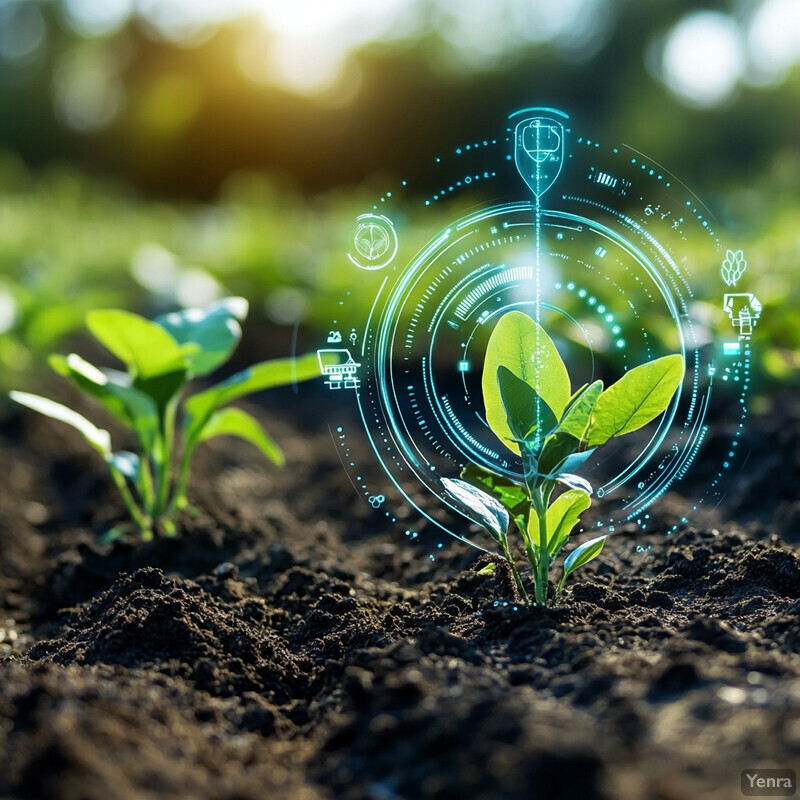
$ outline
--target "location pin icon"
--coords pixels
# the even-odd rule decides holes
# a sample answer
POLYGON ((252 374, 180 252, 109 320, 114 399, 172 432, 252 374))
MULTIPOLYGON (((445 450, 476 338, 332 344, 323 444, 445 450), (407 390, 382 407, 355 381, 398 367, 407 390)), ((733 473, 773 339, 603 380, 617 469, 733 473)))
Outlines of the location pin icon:
POLYGON ((547 115, 527 116, 518 122, 515 129, 515 164, 522 178, 538 200, 553 185, 560 173, 564 158, 564 126, 560 121, 547 115))

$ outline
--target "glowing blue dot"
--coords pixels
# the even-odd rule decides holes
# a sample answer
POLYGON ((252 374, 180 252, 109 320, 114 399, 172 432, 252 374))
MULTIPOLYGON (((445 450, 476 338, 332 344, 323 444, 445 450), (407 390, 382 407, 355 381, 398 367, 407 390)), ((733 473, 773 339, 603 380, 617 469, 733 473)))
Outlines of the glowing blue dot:
POLYGON ((632 158, 631 161, 631 163, 636 163, 636 158, 632 158))
POLYGON ((589 305, 595 305, 596 303, 597 302, 595 297, 591 296, 588 300, 589 305))
POLYGON ((430 200, 426 200, 425 203, 425 205, 430 205, 430 200))
POLYGON ((614 317, 613 314, 607 314, 605 318, 607 322, 612 322, 614 321, 614 317))
POLYGON ((612 329, 612 333, 615 335, 619 334, 621 332, 621 328, 619 325, 615 325, 612 329))
POLYGON ((690 206, 691 205, 691 201, 689 200, 687 200, 686 203, 687 206, 690 206))
POLYGON ((571 291, 575 289, 575 285, 573 282, 569 282, 567 285, 567 289, 571 291))
POLYGON ((579 289, 578 296, 582 298, 584 298, 585 297, 587 293, 585 289, 581 289, 580 291, 579 289))
POLYGON ((510 161, 512 158, 512 156, 510 155, 506 155, 506 160, 510 161))
POLYGON ((457 153, 455 154, 461 154, 462 152, 461 148, 457 148, 455 152, 457 153))
POLYGON ((597 308, 597 312, 601 314, 605 313, 606 309, 604 305, 599 305, 597 308))
POLYGON ((616 347, 619 349, 623 349, 625 346, 625 341, 621 339, 620 339, 616 341, 616 347))
POLYGON ((338 427, 337 430, 337 432, 342 432, 343 428, 342 427, 338 427))

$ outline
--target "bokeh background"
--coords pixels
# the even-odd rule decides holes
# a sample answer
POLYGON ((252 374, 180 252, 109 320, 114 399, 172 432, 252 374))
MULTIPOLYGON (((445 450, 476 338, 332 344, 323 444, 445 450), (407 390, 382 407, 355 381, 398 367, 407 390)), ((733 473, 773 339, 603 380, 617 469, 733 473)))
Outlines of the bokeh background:
MULTIPOLYGON (((171 306, 200 304, 232 291, 249 296, 257 323, 268 327, 273 356, 286 351, 297 322, 306 331, 323 330, 350 275, 345 255, 354 219, 392 179, 424 177, 435 151, 451 147, 466 135, 484 136, 514 108, 537 104, 565 108, 581 127, 605 139, 630 143, 665 166, 700 195, 716 215, 722 235, 745 250, 765 312, 759 329, 769 348, 763 361, 767 380, 795 381, 800 356, 800 0, 733 0, 702 3, 683 0, 93 0, 0 0, 0 389, 34 383, 47 353, 80 328, 88 307, 121 306, 148 313, 171 306)), ((422 221, 409 209, 406 225, 437 227, 430 214, 422 221)))

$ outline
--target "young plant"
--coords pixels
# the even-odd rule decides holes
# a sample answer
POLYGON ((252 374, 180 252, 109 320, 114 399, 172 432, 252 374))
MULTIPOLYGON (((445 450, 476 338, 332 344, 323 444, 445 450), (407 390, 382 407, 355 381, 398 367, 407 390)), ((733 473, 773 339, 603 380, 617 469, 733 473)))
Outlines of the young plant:
MULTIPOLYGON (((187 491, 193 454, 199 444, 219 435, 238 436, 256 446, 271 461, 281 466, 285 461, 281 450, 252 416, 228 403, 260 390, 318 377, 319 369, 315 355, 261 362, 181 401, 190 379, 210 374, 226 362, 242 337, 240 323, 247 316, 248 304, 243 298, 227 298, 203 308, 169 313, 152 321, 123 310, 94 310, 87 315, 87 325, 94 337, 125 365, 125 371, 97 368, 76 354, 50 357, 51 367, 97 401, 135 436, 137 452, 113 450, 110 434, 71 409, 46 398, 23 392, 10 392, 12 400, 76 428, 105 461, 129 513, 144 540, 152 539, 155 532, 174 537, 178 514, 188 506, 187 491)), ((121 532, 115 528, 112 538, 121 532)))
POLYGON ((462 471, 461 480, 443 479, 444 488, 475 515, 492 538, 497 541, 511 569, 520 597, 527 603, 531 603, 508 543, 508 526, 511 518, 518 528, 533 575, 535 603, 541 606, 556 602, 569 575, 601 553, 606 536, 595 538, 577 547, 564 559, 562 577, 550 595, 549 572, 583 513, 591 504, 592 486, 576 473, 600 446, 612 439, 639 429, 660 415, 669 405, 682 380, 685 368, 681 355, 668 355, 628 370, 619 381, 605 389, 599 380, 572 393, 568 372, 550 337, 535 321, 521 312, 511 311, 501 318, 488 343, 482 379, 487 424, 503 444, 522 459, 522 480, 513 480, 471 463, 462 471), (559 485, 566 489, 554 496, 559 485))

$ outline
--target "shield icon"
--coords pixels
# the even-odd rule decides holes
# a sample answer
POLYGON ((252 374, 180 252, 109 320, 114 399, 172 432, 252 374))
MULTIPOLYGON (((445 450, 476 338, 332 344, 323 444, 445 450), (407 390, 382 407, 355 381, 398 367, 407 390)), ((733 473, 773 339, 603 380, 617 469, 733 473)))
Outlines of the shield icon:
POLYGON ((564 136, 565 130, 563 124, 555 118, 545 115, 529 116, 518 122, 515 129, 515 164, 521 176, 536 198, 540 199, 555 182, 562 168, 564 157, 564 136))

